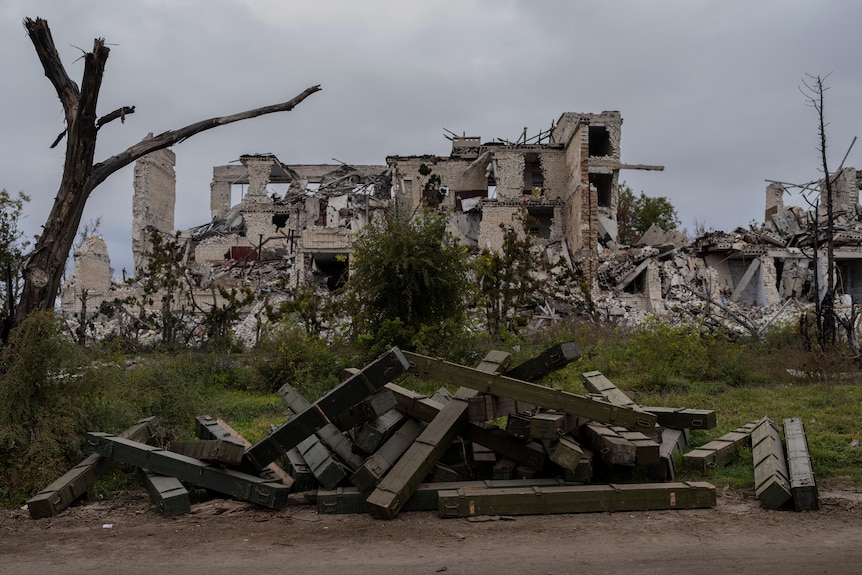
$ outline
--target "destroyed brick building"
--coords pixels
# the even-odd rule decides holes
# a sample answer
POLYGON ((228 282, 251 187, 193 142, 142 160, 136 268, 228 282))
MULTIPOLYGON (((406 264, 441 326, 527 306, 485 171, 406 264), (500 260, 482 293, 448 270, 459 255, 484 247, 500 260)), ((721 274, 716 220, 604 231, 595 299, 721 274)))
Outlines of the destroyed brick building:
MULTIPOLYGON (((621 169, 662 170, 661 166, 622 163, 620 150, 622 119, 618 111, 606 111, 599 114, 563 113, 550 129, 528 139, 526 131, 515 141, 452 135, 450 155, 390 155, 381 165, 319 164, 286 164, 272 154, 244 154, 236 164, 215 167, 210 189, 210 222, 178 233, 172 228, 176 191, 173 151, 164 150, 140 159, 135 166, 132 244, 136 278, 143 277, 152 231, 178 238, 184 264, 200 278, 200 298, 219 299, 213 285, 232 287, 242 284, 256 291, 278 285, 288 290, 312 283, 333 288, 347 278, 353 238, 381 210, 391 206, 432 209, 448 214, 450 231, 474 249, 501 250, 506 228, 530 234, 537 254, 551 265, 577 271, 590 285, 594 307, 602 316, 640 321, 645 315, 690 312, 694 302, 712 301, 732 305, 778 306, 789 300, 813 299, 813 224, 825 219, 821 200, 819 212, 783 205, 790 190, 786 184, 769 183, 764 224, 727 232, 707 232, 691 242, 681 232, 650 229, 637 246, 618 245, 617 206, 621 169)), ((835 179, 836 258, 842 303, 862 298, 862 225, 858 197, 861 181, 853 168, 843 168, 835 179)), ((101 303, 136 291, 135 284, 110 284, 110 264, 103 242, 87 241, 75 254, 76 267, 61 296, 65 313, 80 313, 84 296, 93 310, 101 303)), ((544 314, 571 307, 572 292, 561 293, 544 314)), ((825 274, 825 258, 818 258, 817 274, 825 274)))

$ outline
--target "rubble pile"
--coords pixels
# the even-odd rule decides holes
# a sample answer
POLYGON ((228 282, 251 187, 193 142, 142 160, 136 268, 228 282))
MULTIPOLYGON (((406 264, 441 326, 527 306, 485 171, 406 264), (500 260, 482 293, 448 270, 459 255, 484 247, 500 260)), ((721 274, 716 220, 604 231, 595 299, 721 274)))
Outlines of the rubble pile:
POLYGON ((572 342, 558 345, 511 369, 506 352, 491 351, 475 369, 394 348, 361 370, 351 370, 343 382, 312 404, 288 384, 278 391, 293 416, 252 446, 223 423, 204 415, 196 419, 197 441, 171 441, 165 450, 147 443, 156 433, 157 419, 144 420, 118 436, 93 432, 86 436, 95 453, 27 502, 32 518, 52 517, 85 493, 111 461, 140 467, 156 507, 168 516, 190 511, 189 485, 275 509, 287 506, 289 493, 315 491, 319 513, 367 513, 387 520, 406 510, 435 510, 443 517, 703 508, 716 505, 715 487, 706 482, 675 480, 678 462, 699 470, 729 463, 743 444, 753 446, 759 495, 766 506, 779 507, 793 497, 797 509, 816 509, 817 496, 802 426, 785 422, 789 456, 785 467, 783 453, 768 420, 753 422, 679 457, 689 444, 690 430, 715 428, 715 412, 707 410, 638 406, 598 371, 581 374, 587 394, 576 394, 531 383, 580 357, 572 342), (460 386, 453 395, 444 388, 429 399, 391 382, 407 371, 429 380, 455 382, 460 386), (505 429, 488 423, 506 417, 505 429))

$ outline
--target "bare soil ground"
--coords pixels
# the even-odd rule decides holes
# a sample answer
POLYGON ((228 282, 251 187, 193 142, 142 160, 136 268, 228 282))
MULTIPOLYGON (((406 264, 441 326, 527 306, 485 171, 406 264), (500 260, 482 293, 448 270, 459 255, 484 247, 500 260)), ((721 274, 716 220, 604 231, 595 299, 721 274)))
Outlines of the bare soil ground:
POLYGON ((575 573, 689 574, 748 573, 862 574, 862 492, 856 488, 821 490, 821 512, 764 511, 750 491, 720 490, 717 508, 707 510, 537 516, 506 518, 440 519, 433 513, 405 513, 388 522, 361 515, 318 515, 312 505, 297 503, 277 512, 235 501, 215 500, 193 506, 191 514, 173 518, 161 517, 143 493, 117 499, 85 502, 49 519, 31 520, 26 510, 0 511, 0 573, 19 574, 203 574, 349 573, 353 575, 417 573, 527 573, 550 574, 575 573))

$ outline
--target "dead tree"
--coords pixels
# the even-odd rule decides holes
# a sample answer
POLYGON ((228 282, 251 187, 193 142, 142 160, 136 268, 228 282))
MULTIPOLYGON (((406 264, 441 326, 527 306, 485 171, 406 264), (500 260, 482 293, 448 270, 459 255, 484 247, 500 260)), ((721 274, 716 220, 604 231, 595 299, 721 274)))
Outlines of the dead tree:
POLYGON ((144 155, 173 145, 201 132, 223 125, 267 114, 291 110, 309 96, 321 89, 318 85, 310 87, 288 101, 235 114, 205 120, 143 140, 116 155, 97 163, 93 161, 99 128, 118 118, 122 121, 136 110, 133 106, 125 106, 101 117, 97 116, 96 108, 106 62, 110 51, 103 38, 94 39, 93 51, 84 55, 84 69, 81 88, 69 77, 61 62, 47 22, 40 18, 25 18, 24 26, 42 64, 46 76, 54 87, 64 109, 66 128, 53 143, 57 145, 65 136, 66 148, 63 174, 57 195, 43 231, 24 264, 22 293, 15 313, 15 322, 20 323, 32 310, 53 308, 66 260, 78 229, 86 202, 92 191, 110 175, 144 155))
MULTIPOLYGON (((825 232, 827 268, 826 281, 826 290, 823 298, 818 321, 821 332, 821 347, 828 345, 834 345, 836 338, 836 318, 834 308, 835 289, 834 266, 834 200, 832 178, 828 168, 827 157, 826 125, 824 111, 824 95, 827 88, 824 84, 824 78, 820 76, 809 76, 807 80, 803 80, 803 92, 806 96, 808 104, 815 109, 818 115, 818 133, 819 141, 818 148, 824 176, 824 184, 826 195, 826 228, 825 232)), ((816 245, 819 238, 815 238, 816 245)))

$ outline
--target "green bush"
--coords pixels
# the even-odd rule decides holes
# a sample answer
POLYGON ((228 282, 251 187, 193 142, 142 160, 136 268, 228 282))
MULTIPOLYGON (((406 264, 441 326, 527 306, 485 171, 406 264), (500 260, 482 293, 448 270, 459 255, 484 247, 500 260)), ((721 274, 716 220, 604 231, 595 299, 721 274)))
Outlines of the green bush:
POLYGON ((11 333, 9 341, 0 355, 0 499, 5 502, 16 501, 31 493, 34 485, 46 484, 68 470, 68 462, 81 457, 81 437, 93 420, 94 413, 89 409, 92 399, 99 394, 100 381, 92 382, 83 366, 89 361, 88 354, 61 336, 58 320, 48 311, 33 314, 11 333))
POLYGON ((252 363, 261 380, 261 390, 271 393, 279 389, 283 384, 288 383, 294 387, 310 401, 315 400, 339 384, 342 370, 348 367, 361 367, 363 362, 349 352, 339 353, 324 341, 308 334, 302 329, 295 326, 285 326, 260 343, 252 355, 252 363))

